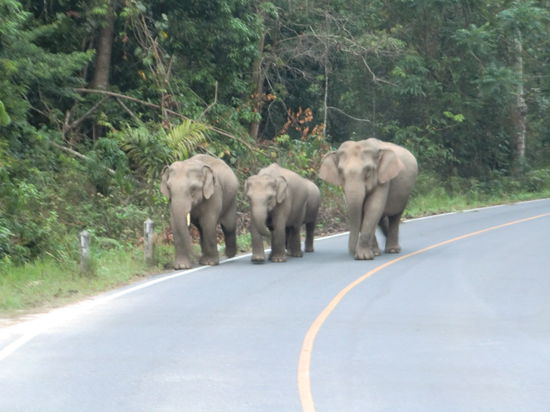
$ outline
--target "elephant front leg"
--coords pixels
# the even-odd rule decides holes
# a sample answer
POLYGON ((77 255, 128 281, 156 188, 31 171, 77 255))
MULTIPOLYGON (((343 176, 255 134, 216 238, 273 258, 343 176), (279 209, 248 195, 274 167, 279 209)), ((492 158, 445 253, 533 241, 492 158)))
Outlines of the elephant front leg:
POLYGON ((253 263, 264 263, 266 259, 265 255, 263 238, 262 236, 254 224, 255 223, 250 223, 250 228, 252 247, 252 257, 251 259, 253 263))
POLYGON ((217 248, 217 242, 216 223, 210 219, 201 219, 200 225, 201 229, 201 244, 202 254, 198 262, 202 265, 215 265, 219 264, 219 254, 217 248))
POLYGON ((171 227, 173 232, 175 252, 174 268, 177 270, 190 269, 192 266, 192 241, 187 223, 186 214, 181 212, 189 209, 183 204, 174 199, 171 203, 171 208, 170 212, 171 218, 171 227))
POLYGON ((355 259, 360 260, 372 260, 375 256, 375 252, 372 247, 372 239, 373 235, 362 231, 359 235, 355 255, 355 259))
POLYGON ((237 252, 236 229, 236 206, 232 206, 226 215, 221 219, 222 230, 224 234, 225 246, 225 255, 229 258, 235 256, 237 252))
POLYGON ((385 253, 401 253, 401 248, 399 244, 399 226, 402 213, 397 214, 399 215, 395 215, 388 218, 388 229, 386 237, 385 253))
POLYGON ((274 262, 287 262, 286 251, 286 232, 285 223, 280 221, 278 222, 274 220, 274 229, 271 235, 271 249, 270 260, 274 262))
POLYGON ((358 237, 357 245, 355 255, 355 259, 360 260, 372 260, 376 256, 381 254, 376 240, 375 233, 376 228, 382 216, 386 198, 385 193, 377 193, 375 192, 366 200, 361 231, 358 237))
POLYGON ((373 252, 374 256, 380 256, 381 254, 376 235, 376 229, 370 239, 369 247, 373 252))
POLYGON ((185 228, 172 224, 173 229, 175 252, 175 256, 174 269, 179 270, 190 269, 192 266, 191 256, 192 244, 191 237, 186 226, 185 228))

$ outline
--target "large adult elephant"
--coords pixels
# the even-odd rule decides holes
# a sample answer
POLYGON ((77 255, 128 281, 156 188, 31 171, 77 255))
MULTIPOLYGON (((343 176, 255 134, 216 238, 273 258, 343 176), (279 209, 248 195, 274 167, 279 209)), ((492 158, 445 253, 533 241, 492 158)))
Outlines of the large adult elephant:
POLYGON ((271 249, 270 260, 276 262, 286 262, 286 248, 289 256, 298 257, 302 256, 300 233, 302 225, 306 225, 306 235, 305 248, 306 252, 313 252, 314 233, 320 202, 320 191, 314 183, 285 168, 273 163, 255 175, 248 178, 245 184, 245 192, 251 204, 251 221, 250 228, 252 240, 252 263, 264 263, 265 257, 262 236, 271 237, 271 249))
POLYGON ((328 153, 323 159, 320 169, 320 177, 330 183, 343 186, 347 205, 350 230, 349 243, 349 251, 358 260, 369 260, 380 254, 375 235, 376 226, 379 224, 386 237, 385 253, 399 253, 401 249, 398 237, 400 219, 416 180, 418 170, 416 158, 406 149, 400 146, 373 138, 360 141, 345 141, 337 151, 328 153))
POLYGON ((238 180, 231 168, 222 160, 211 156, 200 154, 183 161, 178 161, 166 168, 162 175, 161 186, 162 193, 170 199, 171 225, 174 234, 175 252, 175 269, 187 269, 192 267, 192 243, 188 225, 188 219, 199 229, 202 255, 199 260, 199 264, 210 265, 215 265, 219 263, 219 254, 217 248, 217 226, 220 222, 223 231, 226 245, 225 252, 228 257, 236 255, 236 195, 239 185, 238 180))

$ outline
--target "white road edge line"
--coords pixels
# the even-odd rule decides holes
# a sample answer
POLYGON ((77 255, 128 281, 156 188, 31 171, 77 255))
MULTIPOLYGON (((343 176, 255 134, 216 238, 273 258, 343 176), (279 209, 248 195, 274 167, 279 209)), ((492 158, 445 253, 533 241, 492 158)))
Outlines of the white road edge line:
MULTIPOLYGON (((121 290, 117 292, 90 298, 80 302, 56 309, 43 314, 37 315, 30 320, 19 323, 0 329, 3 334, 19 335, 20 336, 0 349, 0 361, 5 359, 22 347, 38 335, 55 326, 63 323, 75 318, 84 313, 109 302, 129 294, 155 285, 172 279, 188 275, 207 268, 210 266, 201 266, 192 269, 179 271, 156 278, 121 290)), ((417 221, 429 219, 456 214, 475 212, 488 209, 503 207, 511 204, 500 205, 478 208, 429 216, 407 220, 405 222, 417 221)), ((222 264, 252 256, 250 253, 219 261, 222 264)), ((342 233, 316 238, 315 241, 326 240, 347 235, 349 232, 342 233)), ((512 205, 549 200, 547 199, 533 200, 513 203, 512 205)))

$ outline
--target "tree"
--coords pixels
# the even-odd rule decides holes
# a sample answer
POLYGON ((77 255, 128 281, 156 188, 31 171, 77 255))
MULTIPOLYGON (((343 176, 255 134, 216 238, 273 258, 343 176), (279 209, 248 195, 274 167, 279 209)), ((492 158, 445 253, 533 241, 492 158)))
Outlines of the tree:
POLYGON ((549 29, 550 15, 547 10, 536 6, 535 1, 513 1, 510 7, 497 14, 497 29, 506 45, 507 59, 514 74, 516 87, 513 93, 514 97, 510 105, 510 116, 512 124, 513 169, 516 174, 521 174, 524 170, 525 162, 527 123, 527 116, 528 108, 525 96, 526 75, 524 61, 524 44, 529 43, 531 50, 543 41, 550 33, 549 29))
POLYGON ((107 89, 109 84, 109 80, 113 42, 113 38, 116 16, 116 0, 110 0, 103 6, 104 14, 104 18, 101 24, 97 38, 96 55, 93 78, 91 82, 91 87, 97 89, 107 89))

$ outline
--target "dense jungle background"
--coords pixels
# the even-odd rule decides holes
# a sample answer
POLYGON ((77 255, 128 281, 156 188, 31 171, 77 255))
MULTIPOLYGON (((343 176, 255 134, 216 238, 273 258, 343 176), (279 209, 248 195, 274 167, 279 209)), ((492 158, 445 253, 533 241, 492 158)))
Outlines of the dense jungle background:
MULTIPOLYGON (((411 204, 409 216, 455 207, 460 198, 470 205, 481 199, 511 200, 518 193, 548 193, 550 189, 550 0, 467 0, 149 0, 0 0, 0 267, 0 274, 6 279, 10 270, 29 262, 48 260, 60 265, 78 261, 78 232, 88 228, 98 252, 139 247, 144 220, 149 216, 155 221, 160 243, 169 243, 167 202, 159 192, 159 177, 164 165, 200 152, 218 155, 236 170, 241 180, 274 160, 316 181, 322 188, 324 199, 319 232, 334 230, 345 218, 340 191, 319 181, 316 175, 322 155, 345 140, 376 137, 403 145, 416 155, 422 172, 411 204), (427 209, 424 203, 447 202, 427 209)), ((246 233, 246 201, 239 199, 241 230, 246 233)))

